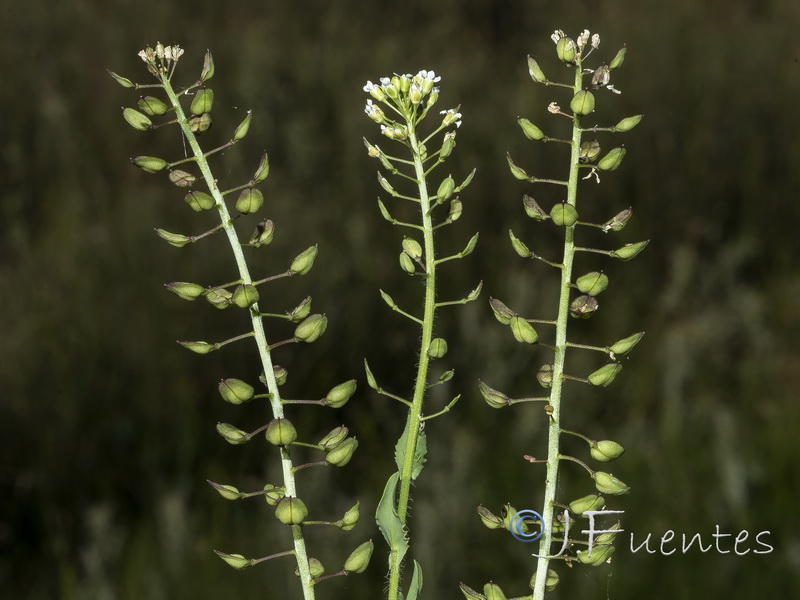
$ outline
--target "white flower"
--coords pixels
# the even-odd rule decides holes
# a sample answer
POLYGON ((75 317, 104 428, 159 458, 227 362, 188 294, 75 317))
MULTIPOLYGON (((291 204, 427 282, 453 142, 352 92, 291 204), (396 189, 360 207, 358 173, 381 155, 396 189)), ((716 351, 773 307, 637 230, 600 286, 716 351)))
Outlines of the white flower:
POLYGON ((548 106, 548 112, 549 112, 553 114, 557 114, 562 112, 560 106, 555 102, 551 102, 548 106))
POLYGON ((592 37, 591 42, 592 48, 596 49, 597 48, 599 47, 600 42, 600 38, 599 34, 594 34, 592 37))
POLYGON ((555 30, 555 31, 551 36, 552 41, 557 44, 560 39, 567 36, 565 34, 562 30, 555 30))
POLYGON ((588 29, 584 29, 584 31, 578 36, 577 41, 577 46, 582 50, 588 41, 590 37, 590 33, 588 29))
POLYGON ((384 121, 385 115, 381 108, 373 104, 372 100, 367 100, 365 108, 365 112, 374 122, 380 123, 384 121))
POLYGON ((440 111, 440 114, 445 115, 443 119, 443 125, 448 126, 454 123, 456 127, 460 127, 461 123, 462 115, 460 112, 456 112, 457 109, 451 109, 440 111))
POLYGON ((366 93, 371 93, 377 86, 374 84, 369 80, 368 81, 364 87, 363 86, 363 91, 368 92, 366 93))

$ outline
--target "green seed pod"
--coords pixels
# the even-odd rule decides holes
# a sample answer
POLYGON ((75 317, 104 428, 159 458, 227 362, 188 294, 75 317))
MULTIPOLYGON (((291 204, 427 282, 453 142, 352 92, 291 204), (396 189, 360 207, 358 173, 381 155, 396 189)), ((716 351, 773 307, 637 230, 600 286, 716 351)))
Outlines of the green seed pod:
POLYGON ((599 307, 599 303, 595 297, 587 295, 581 295, 573 300, 569 305, 570 315, 574 318, 588 319, 599 307))
POLYGON ((338 526, 344 531, 349 531, 353 529, 356 525, 359 519, 360 515, 359 507, 360 503, 358 501, 354 506, 349 509, 342 518, 338 526))
POLYGON ((482 381, 478 379, 479 389, 484 399, 491 408, 502 408, 510 404, 510 400, 508 396, 492 388, 482 381))
POLYGON ((347 438, 338 445, 326 453, 325 461, 330 465, 342 467, 348 464, 358 446, 358 442, 356 438, 347 438))
POLYGON ((512 318, 516 317, 518 315, 508 307, 501 301, 494 298, 490 298, 489 303, 494 315, 499 322, 504 325, 509 325, 512 318))
POLYGON ((466 599, 467 600, 486 600, 485 596, 484 596, 471 588, 460 582, 460 588, 466 599))
POLYGON ((319 441, 318 445, 322 447, 323 450, 329 450, 333 448, 343 441, 347 436, 349 431, 347 427, 343 426, 339 426, 330 432, 319 441))
POLYGON ((190 173, 179 169, 170 170, 169 177, 170 182, 179 187, 189 187, 195 183, 196 177, 190 173))
POLYGON ((404 252, 409 255, 412 259, 417 260, 422 259, 422 248, 420 244, 415 240, 411 238, 405 237, 402 242, 402 247, 404 252))
POLYGON ((224 485, 220 484, 207 480, 208 483, 224 498, 228 500, 236 500, 242 498, 242 495, 236 487, 228 485, 224 485))
POLYGON ((184 282, 173 282, 171 283, 165 284, 165 288, 176 295, 185 300, 192 301, 201 296, 206 292, 205 288, 197 284, 184 282))
POLYGON ((623 482, 609 473, 597 471, 591 476, 595 481, 595 486, 599 492, 614 495, 621 495, 627 493, 630 488, 623 482))
POLYGON ((509 234, 512 246, 515 251, 520 257, 525 258, 531 258, 533 254, 524 243, 515 236, 512 230, 509 230, 509 234))
POLYGON ((114 71, 106 70, 112 78, 124 88, 134 88, 137 86, 132 81, 113 72, 114 71))
POLYGON ((628 48, 624 47, 618 51, 614 58, 609 65, 609 69, 614 69, 619 68, 622 64, 624 60, 626 53, 627 49, 628 48))
POLYGON ((395 190, 384 176, 378 171, 378 181, 382 188, 390 194, 396 196, 397 194, 395 190))
POLYGON ((208 291, 205 297, 210 304, 219 309, 224 309, 230 306, 233 294, 224 288, 219 288, 208 291))
POLYGON ((533 344, 537 343, 539 337, 533 326, 523 318, 515 315, 510 321, 509 326, 515 339, 522 343, 533 344))
POLYGON ((449 199, 453 195, 455 188, 455 183, 452 177, 449 174, 441 183, 437 191, 437 203, 441 203, 449 199))
MULTIPOLYGON (((456 131, 452 131, 445 134, 442 146, 439 153, 439 158, 442 159, 446 158, 450 156, 456 144, 455 137, 456 139, 456 131)), ((381 158, 388 161, 381 153, 381 158)))
POLYGON ((323 315, 319 314, 315 314, 310 316, 300 323, 296 328, 294 334, 295 339, 308 343, 312 342, 319 338, 325 331, 327 327, 327 318, 323 315))
POLYGON ((272 484, 266 484, 263 489, 264 489, 264 496, 267 503, 272 506, 276 506, 281 499, 285 497, 285 487, 278 487, 272 484))
POLYGON ((416 272, 416 268, 415 264, 409 255, 405 252, 401 252, 399 256, 400 265, 403 271, 409 274, 413 274, 416 272))
POLYGON ((598 161, 597 166, 600 170, 608 171, 612 171, 617 169, 621 163, 626 153, 626 149, 623 147, 616 147, 607 153, 603 158, 598 161))
POLYGON ((544 133, 539 128, 526 118, 518 118, 518 123, 522 129, 523 133, 528 139, 536 141, 544 139, 545 137, 544 133))
POLYGON ((463 208, 462 203, 458 197, 451 199, 450 206, 448 216, 445 222, 452 223, 458 220, 462 214, 463 208))
POLYGON ((569 507, 570 512, 578 516, 583 514, 588 511, 594 511, 601 510, 605 505, 605 500, 601 495, 591 494, 570 502, 569 507))
POLYGON ((554 205, 550 213, 550 217, 555 225, 567 227, 573 226, 578 221, 578 213, 574 206, 565 202, 554 205))
POLYGON ((270 244, 274 236, 274 222, 268 219, 265 219, 260 222, 253 231, 248 243, 255 247, 259 247, 270 244))
POLYGON ((576 285, 580 292, 584 294, 588 294, 592 296, 596 296, 604 291, 608 286, 609 281, 607 276, 600 272, 591 272, 580 277, 576 281, 576 285))
POLYGON ((629 260, 633 258, 641 252, 646 247, 650 240, 646 240, 640 242, 628 244, 618 249, 611 254, 613 256, 622 260, 629 260))
POLYGON ((204 83, 211 78, 212 78, 215 72, 215 68, 213 58, 210 51, 208 49, 204 57, 204 62, 203 67, 201 73, 200 81, 204 83))
POLYGON ((335 408, 340 408, 346 404, 355 392, 357 387, 357 383, 355 379, 352 379, 333 387, 327 394, 323 400, 323 405, 335 408))
POLYGON ((287 446, 294 442, 297 438, 297 433, 295 428, 289 420, 284 418, 274 419, 268 424, 265 436, 268 442, 273 445, 280 446, 287 446))
POLYGON ((210 128, 212 124, 212 118, 210 113, 205 113, 198 116, 194 116, 188 119, 187 123, 191 131, 198 134, 202 134, 210 128))
POLYGON ((459 192, 463 190, 471 183, 473 179, 477 169, 475 167, 468 175, 462 183, 457 187, 455 191, 459 192))
POLYGON ((519 180, 530 181, 530 176, 521 168, 516 165, 511 158, 509 153, 507 153, 507 161, 512 174, 515 178, 519 180))
POLYGON ((508 600, 506 595, 505 595, 500 587, 492 582, 489 582, 484 586, 483 591, 486 600, 508 600))
POLYGON ((641 122, 643 116, 642 114, 629 117, 625 118, 615 125, 613 129, 618 132, 625 132, 629 131, 635 127, 641 122))
MULTIPOLYGON (((276 382, 279 387, 285 384, 288 378, 288 370, 280 365, 273 365, 273 371, 276 382)), ((265 383, 264 379, 261 381, 265 383)))
POLYGON ((479 233, 475 233, 470 239, 464 250, 461 251, 460 256, 463 257, 467 256, 473 252, 477 244, 479 237, 479 233))
POLYGON ((196 116, 199 116, 205 113, 209 113, 212 109, 214 98, 214 93, 212 89, 208 88, 204 88, 199 90, 196 94, 190 105, 190 112, 196 116))
POLYGON ((303 501, 295 497, 285 496, 276 504, 275 514, 276 518, 282 523, 288 525, 299 525, 305 520, 308 514, 308 510, 303 501))
POLYGON ((264 198, 262 192, 255 188, 247 188, 242 190, 236 201, 235 207, 240 213, 247 214, 256 212, 262 208, 264 202, 264 198))
POLYGON ((499 517, 495 515, 485 507, 482 505, 478 505, 477 511, 484 525, 490 529, 501 529, 504 527, 503 520, 499 517))
POLYGON ((263 182, 267 177, 269 173, 269 161, 268 154, 265 152, 262 156, 258 167, 253 177, 253 183, 256 184, 263 182))
POLYGON ((622 369, 622 365, 618 363, 609 363, 589 374, 588 379, 589 383, 595 386, 607 387, 615 378, 622 369))
POLYGON ((229 565, 235 569, 241 570, 254 564, 252 560, 246 558, 240 554, 227 554, 214 550, 217 555, 229 565))
POLYGON ((526 215, 536 221, 542 221, 550 218, 548 214, 544 211, 532 197, 527 194, 523 196, 523 204, 526 215))
POLYGON ((362 573, 368 566, 374 547, 371 540, 362 544, 353 551, 344 564, 343 570, 349 573, 362 573))
POLYGON ((252 399, 255 392, 254 387, 239 379, 233 378, 228 378, 220 381, 218 385, 219 392, 223 400, 234 405, 239 405, 252 399))
POLYGON ((590 448, 590 455, 596 460, 602 462, 607 462, 616 459, 624 453, 624 448, 616 442, 610 440, 594 441, 590 448))
POLYGON ((217 347, 215 344, 211 344, 204 341, 179 341, 178 343, 187 349, 196 353, 201 354, 207 354, 217 349, 217 347))
MULTIPOLYGON (((312 578, 316 578, 322 576, 325 572, 325 568, 321 561, 315 558, 311 557, 308 560, 309 570, 312 578)), ((299 569, 295 569, 295 576, 299 576, 299 569)))
POLYGON ((158 98, 151 96, 146 96, 140 98, 137 104, 140 110, 147 115, 152 116, 159 116, 165 114, 169 108, 168 105, 158 98))
POLYGON ((251 284, 244 284, 236 287, 233 293, 232 300, 233 304, 241 308, 248 308, 258 302, 259 298, 259 293, 256 287, 251 284))
POLYGON ((168 167, 169 163, 161 158, 146 156, 138 156, 131 159, 131 162, 136 166, 149 173, 155 173, 163 170, 168 167))
POLYGON ((601 534, 595 537, 595 543, 601 545, 612 545, 618 534, 617 530, 621 531, 621 524, 618 520, 614 525, 606 529, 614 530, 616 531, 601 534))
POLYGON ((548 81, 546 77, 540 67, 537 61, 529 55, 527 59, 528 63, 529 74, 533 80, 538 83, 545 83, 548 81))
MULTIPOLYGON (((503 520, 503 526, 506 530, 510 530, 511 521, 514 516, 518 512, 513 506, 509 504, 505 504, 501 509, 501 515, 500 515, 503 520)), ((523 532, 527 532, 526 526, 523 522, 520 526, 520 528, 523 532)))
POLYGON ((552 592, 557 586, 559 582, 559 576, 557 572, 552 569, 548 569, 546 578, 545 583, 545 590, 548 592, 552 592))
POLYGON ((544 363, 540 368, 537 373, 537 379, 541 386, 545 388, 550 388, 552 384, 553 378, 554 363, 544 363))
POLYGON ((601 146, 597 140, 589 140, 582 143, 580 147, 580 152, 579 159, 583 162, 593 162, 599 155, 601 151, 601 146))
POLYGON ((621 356, 626 354, 632 350, 637 345, 646 332, 639 332, 620 340, 611 346, 609 350, 614 356, 621 356))
POLYGON ((570 103, 570 108, 576 116, 584 116, 589 114, 595 110, 595 98, 591 91, 587 90, 581 90, 576 93, 570 103))
POLYGON ((289 318, 290 322, 299 322, 306 318, 310 314, 312 298, 308 296, 297 306, 286 314, 289 318))
POLYGON ((152 122, 146 115, 132 108, 123 108, 123 117, 129 125, 135 129, 143 131, 151 128, 152 122))
POLYGON ((455 370, 454 369, 450 369, 443 372, 440 376, 438 380, 438 383, 444 383, 452 379, 454 375, 455 370))
POLYGON ((442 358, 447 354, 448 346, 446 341, 442 338, 434 338, 429 345, 427 353, 430 358, 435 359, 442 358))
POLYGON ((244 138, 248 133, 252 117, 252 111, 248 111, 245 118, 236 129, 233 136, 232 141, 236 142, 244 138))
POLYGON ((313 266, 317 253, 317 244, 308 248, 298 255, 293 261, 290 266, 290 272, 294 275, 304 275, 308 273, 313 266))
POLYGON ((609 230, 618 231, 622 230, 632 215, 632 208, 629 207, 616 215, 603 225, 603 231, 608 232, 609 230))
POLYGON ((370 369, 366 359, 364 361, 365 370, 368 386, 377 391, 380 391, 380 387, 379 387, 373 374, 370 369))
POLYGON ((184 197, 185 202, 195 211, 199 212, 213 208, 216 206, 216 202, 212 196, 202 191, 189 191, 184 197))
POLYGON ((579 562, 585 565, 592 566, 600 566, 608 561, 615 550, 614 546, 601 544, 594 544, 591 551, 591 557, 588 550, 582 550, 578 552, 577 557, 579 562))
POLYGON ((571 38, 565 37, 561 37, 557 43, 556 50, 558 58, 563 62, 569 64, 574 62, 576 55, 576 44, 571 38))
POLYGON ((235 445, 246 443, 249 439, 247 432, 237 428, 230 424, 224 423, 218 423, 216 427, 217 432, 230 444, 235 445))

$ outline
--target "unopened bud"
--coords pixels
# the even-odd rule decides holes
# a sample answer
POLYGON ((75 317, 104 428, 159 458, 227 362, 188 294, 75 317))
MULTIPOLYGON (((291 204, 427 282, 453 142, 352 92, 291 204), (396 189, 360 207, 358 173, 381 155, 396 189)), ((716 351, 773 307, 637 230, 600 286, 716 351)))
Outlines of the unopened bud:
POLYGON ((628 117, 621 120, 613 129, 618 132, 625 132, 629 131, 635 127, 642 121, 643 115, 637 115, 628 117))
POLYGON ((582 116, 587 115, 594 111, 595 107, 595 98, 591 91, 587 90, 580 90, 575 94, 570 103, 570 107, 574 114, 578 116, 582 116))
POLYGON ((605 387, 612 383, 622 368, 622 365, 618 363, 608 363, 590 374, 587 378, 590 384, 597 386, 605 387))
POLYGON ((197 212, 208 210, 216 206, 216 202, 212 196, 204 192, 195 190, 188 192, 184 198, 185 202, 194 210, 197 212))
POLYGON ((535 344, 538 340, 539 336, 531 324, 521 317, 516 316, 510 319, 509 326, 515 339, 520 343, 535 344))
POLYGON ((595 481, 595 486, 599 492, 614 495, 621 495, 627 493, 630 488, 623 482, 609 473, 597 471, 592 476, 595 481))
POLYGON ((626 153, 626 149, 623 147, 616 147, 610 151, 602 158, 598 161, 597 166, 600 170, 608 171, 612 171, 617 169, 621 163, 626 153))
POLYGON ((309 272, 313 266, 317 253, 317 244, 308 248, 296 257, 291 264, 289 271, 295 275, 303 275, 309 272))
POLYGON ((298 325, 294 332, 294 336, 297 340, 309 343, 313 342, 321 336, 325 331, 327 327, 327 318, 323 315, 319 314, 315 314, 310 316, 298 325))
POLYGON ((285 418, 280 418, 271 420, 266 431, 266 438, 269 443, 278 446, 288 446, 297 439, 297 433, 295 428, 291 422, 285 418))
POLYGON ((628 244, 618 249, 611 254, 613 256, 622 260, 629 260, 633 258, 641 252, 646 247, 650 240, 646 240, 640 242, 628 244))
POLYGON ((262 208, 264 201, 263 193, 256 188, 246 188, 240 192, 235 205, 236 210, 244 214, 248 214, 256 212, 262 208))
POLYGON ((605 500, 601 495, 591 494, 573 501, 569 503, 569 511, 576 515, 581 515, 588 511, 594 511, 601 510, 605 505, 605 500))
POLYGON ((578 221, 578 213, 574 206, 565 202, 556 204, 551 210, 550 215, 553 223, 558 226, 571 227, 578 221))
POLYGON ((251 284, 244 284, 237 286, 233 293, 232 299, 232 303, 241 308, 248 308, 259 301, 259 293, 256 287, 251 284))
POLYGON ((603 462, 607 462, 616 459, 624 453, 624 448, 616 442, 608 440, 599 441, 593 442, 590 448, 590 455, 596 460, 603 462))
POLYGON ((599 308, 599 304, 597 300, 594 296, 582 295, 572 301, 569 306, 570 315, 574 318, 578 318, 587 319, 599 308))
POLYGON ((609 281, 607 276, 601 272, 592 272, 578 278, 576 281, 576 285, 581 293, 596 296, 604 291, 608 286, 609 281))
POLYGON ((347 438, 328 452, 324 460, 329 464, 335 466, 342 467, 348 464, 358 446, 358 442, 356 438, 347 438))
POLYGON ((624 355, 631 351, 639 342, 643 337, 645 332, 639 332, 620 340, 611 346, 609 350, 613 355, 620 356, 624 355))
POLYGON ((373 543, 371 540, 362 544, 353 551, 346 561, 343 568, 347 573, 360 573, 367 569, 374 547, 373 543))
POLYGON ((281 523, 289 525, 298 525, 304 521, 308 514, 308 510, 303 501, 295 497, 285 496, 276 504, 275 516, 281 523))
POLYGON ((239 405, 252 399, 255 391, 254 387, 239 379, 229 378, 221 381, 218 386, 219 392, 222 398, 227 402, 235 405, 239 405))
POLYGON ((357 383, 355 379, 353 379, 336 386, 329 391, 323 400, 323 405, 335 408, 339 408, 345 405, 354 393, 357 387, 357 383))
POLYGON ((544 211, 532 197, 527 194, 523 196, 523 203, 525 212, 527 216, 537 221, 542 221, 551 217, 544 211))
POLYGON ((203 286, 197 284, 185 282, 173 282, 171 283, 165 284, 165 288, 176 295, 185 300, 192 301, 201 296, 207 291, 203 286))
POLYGON ((545 136, 541 129, 539 128, 526 118, 518 118, 518 123, 522 129, 523 133, 528 139, 536 141, 544 139, 545 136))

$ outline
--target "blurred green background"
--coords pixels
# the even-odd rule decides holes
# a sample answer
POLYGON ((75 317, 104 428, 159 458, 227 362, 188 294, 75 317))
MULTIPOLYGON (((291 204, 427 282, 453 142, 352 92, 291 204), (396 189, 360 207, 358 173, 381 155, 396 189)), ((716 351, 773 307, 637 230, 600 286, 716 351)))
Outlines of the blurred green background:
MULTIPOLYGON (((487 298, 498 297, 528 316, 550 316, 556 282, 550 269, 518 259, 507 242, 510 227, 541 254, 558 256, 555 230, 524 218, 520 198, 529 191, 546 207, 558 199, 552 189, 522 185, 508 174, 505 152, 538 176, 563 176, 564 150, 524 140, 514 120, 520 114, 553 131, 560 121, 546 114, 547 103, 567 97, 529 81, 525 56, 534 53, 551 78, 563 75, 548 35, 558 27, 575 36, 585 27, 602 35, 599 57, 608 60, 626 43, 629 57, 613 81, 623 95, 599 95, 598 122, 644 112, 646 120, 623 140, 629 152, 620 170, 582 187, 581 216, 598 222, 633 204, 635 213, 626 230, 613 236, 581 234, 584 243, 609 247, 650 238, 649 248, 631 264, 580 258, 579 272, 602 267, 612 278, 596 318, 574 326, 575 340, 605 345, 640 329, 647 334, 613 387, 601 390, 569 386, 565 413, 569 427, 624 444, 629 451, 611 470, 633 488, 613 506, 626 510, 623 526, 641 542, 648 533, 702 534, 771 531, 772 554, 631 554, 624 537, 610 567, 561 569, 562 585, 553 598, 709 598, 793 595, 800 582, 800 533, 797 515, 800 333, 798 252, 800 5, 795 0, 574 2, 514 1, 165 2, 28 0, 0 7, 0 182, 0 333, 0 588, 7 599, 299 598, 284 558, 238 574, 213 555, 211 548, 258 557, 285 549, 289 542, 262 501, 227 503, 205 484, 207 478, 252 490, 277 477, 274 453, 260 443, 230 447, 213 430, 219 420, 253 430, 266 419, 263 405, 226 406, 216 394, 216 381, 231 376, 254 380, 258 367, 246 342, 202 358, 180 349, 174 339, 223 339, 244 330, 241 314, 183 302, 162 289, 163 282, 182 280, 211 284, 234 279, 234 266, 222 238, 176 250, 154 236, 153 227, 195 234, 210 227, 209 215, 190 212, 164 177, 146 175, 127 163, 137 153, 179 158, 184 151, 173 129, 144 134, 126 127, 118 107, 134 105, 137 95, 114 84, 104 69, 149 83, 138 50, 159 40, 186 48, 175 80, 193 82, 207 47, 215 54, 215 126, 203 139, 208 145, 224 141, 249 108, 255 112, 249 137, 216 161, 216 173, 229 187, 247 180, 265 149, 271 154, 272 174, 262 188, 278 232, 273 245, 252 255, 255 273, 278 273, 305 247, 318 242, 321 254, 311 275, 274 285, 266 306, 285 312, 310 293, 331 323, 317 344, 277 350, 277 361, 289 369, 288 397, 321 397, 332 385, 356 376, 361 390, 341 412, 303 407, 289 412, 306 440, 344 422, 362 443, 348 468, 303 473, 299 485, 315 516, 336 518, 360 498, 363 518, 354 533, 309 531, 311 553, 335 570, 354 547, 371 536, 377 549, 368 573, 320 585, 319 598, 379 598, 384 586, 385 546, 370 517, 392 467, 393 442, 403 425, 403 410, 368 390, 361 371, 366 356, 384 386, 402 394, 411 388, 417 333, 379 300, 379 286, 408 307, 421 295, 396 266, 401 233, 379 217, 374 163, 365 154, 362 135, 380 143, 379 131, 363 113, 365 81, 393 73, 433 69, 442 76, 441 109, 460 104, 465 119, 447 169, 459 180, 477 166, 461 220, 442 234, 442 248, 458 252, 476 229, 482 237, 474 255, 444 267, 440 299, 461 298, 482 278, 485 294, 478 303, 442 312, 436 327, 452 349, 442 364, 457 369, 455 380, 432 395, 433 408, 463 392, 455 411, 429 424, 429 461, 414 491, 413 550, 425 569, 425 598, 460 598, 459 580, 477 589, 492 578, 514 597, 526 593, 533 548, 480 526, 475 506, 539 508, 544 471, 520 457, 543 454, 544 422, 540 407, 491 411, 476 392, 476 378, 518 396, 536 393, 535 373, 546 351, 521 347, 490 315, 487 298)), ((565 500, 592 491, 586 476, 567 465, 562 486, 565 500)), ((592 359, 574 352, 570 370, 587 373, 592 359)), ((567 451, 586 452, 568 439, 567 451)), ((272 340, 287 332, 273 325, 272 340)))

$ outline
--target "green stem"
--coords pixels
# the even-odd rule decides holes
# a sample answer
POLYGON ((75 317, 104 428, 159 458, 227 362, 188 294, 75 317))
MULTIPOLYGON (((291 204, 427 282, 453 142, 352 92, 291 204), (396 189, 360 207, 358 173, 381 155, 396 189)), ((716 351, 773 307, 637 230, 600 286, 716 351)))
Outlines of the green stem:
MULTIPOLYGON (((234 227, 232 218, 203 151, 187 123, 187 119, 178 98, 167 77, 162 77, 163 86, 176 112, 177 120, 188 143, 191 148, 208 189, 215 200, 222 227, 227 235, 239 272, 240 279, 243 284, 251 284, 252 280, 239 238, 234 227)), ((250 310, 252 327, 268 388, 273 418, 282 418, 284 414, 279 390, 274 373, 270 352, 258 306, 254 304, 250 310)), ((305 600, 314 600, 315 594, 302 529, 300 525, 291 525, 294 547, 294 551, 305 600)), ((286 496, 297 497, 293 465, 287 448, 281 447, 280 452, 284 483, 286 496)))
MULTIPOLYGON (((408 416, 407 428, 408 432, 405 451, 404 462, 400 471, 400 488, 397 508, 398 516, 405 528, 407 520, 410 491, 415 454, 423 415, 422 411, 428 376, 429 360, 428 351, 433 335, 433 325, 436 307, 435 299, 436 267, 433 226, 430 211, 430 199, 428 193, 423 164, 413 123, 409 121, 409 140, 413 155, 415 172, 417 178, 424 240, 425 270, 425 297, 419 360, 413 398, 408 416)), ((401 565, 398 561, 393 561, 390 566, 388 599, 397 600, 399 596, 400 573, 401 565)))
MULTIPOLYGON (((575 226, 565 227, 563 260, 561 267, 561 279, 559 309, 556 324, 556 338, 552 385, 550 399, 552 410, 548 424, 548 454, 545 493, 542 512, 543 520, 543 532, 539 546, 533 600, 544 600, 545 585, 553 536, 554 508, 559 468, 561 424, 561 404, 564 368, 567 348, 567 332, 574 251, 574 236, 575 226)), ((582 130, 580 124, 580 117, 575 115, 573 121, 569 177, 567 184, 567 202, 572 205, 576 205, 579 176, 579 162, 582 130)), ((580 58, 575 66, 574 94, 582 89, 582 70, 580 58)))

